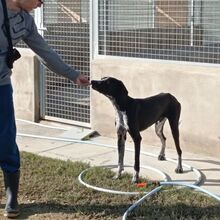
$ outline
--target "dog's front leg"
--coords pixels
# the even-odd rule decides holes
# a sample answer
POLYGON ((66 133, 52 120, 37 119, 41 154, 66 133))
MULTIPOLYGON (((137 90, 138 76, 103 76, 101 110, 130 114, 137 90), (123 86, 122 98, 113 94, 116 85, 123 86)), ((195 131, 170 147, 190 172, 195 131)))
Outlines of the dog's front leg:
POLYGON ((136 134, 137 135, 133 134, 130 133, 132 138, 134 142, 135 154, 134 172, 132 180, 132 183, 137 183, 139 180, 140 163, 140 151, 141 139, 142 139, 140 135, 140 133, 136 134))
POLYGON ((115 177, 116 179, 121 177, 121 174, 124 169, 124 157, 125 147, 126 135, 126 131, 127 133, 126 129, 120 127, 117 132, 118 138, 118 144, 117 142, 118 148, 118 169, 117 173, 115 177))

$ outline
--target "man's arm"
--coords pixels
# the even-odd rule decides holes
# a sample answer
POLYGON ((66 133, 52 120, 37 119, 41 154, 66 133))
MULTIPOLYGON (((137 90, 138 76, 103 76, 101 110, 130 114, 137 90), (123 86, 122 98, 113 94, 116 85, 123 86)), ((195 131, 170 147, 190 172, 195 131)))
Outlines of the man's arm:
POLYGON ((31 18, 29 26, 29 34, 26 35, 23 39, 23 40, 39 57, 43 64, 49 68, 52 71, 67 78, 77 84, 82 85, 89 85, 89 81, 81 74, 70 66, 65 63, 61 58, 47 43, 44 39, 38 32, 37 28, 32 17, 30 16, 31 18))

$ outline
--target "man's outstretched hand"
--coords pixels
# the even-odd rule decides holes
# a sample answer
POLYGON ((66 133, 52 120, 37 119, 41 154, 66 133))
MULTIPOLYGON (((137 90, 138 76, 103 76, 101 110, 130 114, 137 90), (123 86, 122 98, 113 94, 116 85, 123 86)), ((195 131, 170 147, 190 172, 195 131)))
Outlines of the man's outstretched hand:
POLYGON ((82 74, 79 74, 79 75, 74 81, 75 84, 83 86, 87 86, 91 84, 90 83, 88 79, 82 74))

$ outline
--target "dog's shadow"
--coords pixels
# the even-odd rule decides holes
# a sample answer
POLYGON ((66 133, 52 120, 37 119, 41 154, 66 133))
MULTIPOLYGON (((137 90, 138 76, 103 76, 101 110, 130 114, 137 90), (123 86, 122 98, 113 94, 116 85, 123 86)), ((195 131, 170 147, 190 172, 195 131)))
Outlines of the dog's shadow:
POLYGON ((184 161, 191 161, 195 162, 206 163, 220 166, 220 161, 212 160, 206 159, 208 160, 196 159, 184 159, 184 161))
POLYGON ((203 173, 207 171, 213 172, 217 172, 220 173, 220 162, 215 160, 210 160, 194 159, 184 159, 184 161, 190 161, 202 163, 207 163, 208 165, 209 163, 209 168, 203 168, 199 169, 200 172, 202 176, 202 180, 201 184, 205 185, 208 186, 206 185, 213 186, 220 186, 220 179, 213 179, 207 178, 207 176, 203 173), (213 168, 211 167, 210 166, 210 164, 213 165, 213 168), (215 166, 217 165, 218 167, 215 166))

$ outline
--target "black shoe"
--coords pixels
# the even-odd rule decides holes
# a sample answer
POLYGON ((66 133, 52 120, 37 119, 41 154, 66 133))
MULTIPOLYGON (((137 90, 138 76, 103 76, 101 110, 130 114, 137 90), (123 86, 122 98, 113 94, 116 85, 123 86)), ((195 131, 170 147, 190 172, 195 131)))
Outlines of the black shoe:
POLYGON ((20 212, 19 214, 19 209, 15 210, 16 209, 12 209, 10 210, 8 209, 4 211, 4 217, 13 218, 17 218, 15 217, 19 216, 20 212))
POLYGON ((7 200, 5 208, 4 215, 6 217, 13 218, 18 216, 19 214, 19 209, 18 205, 17 196, 18 192, 20 175, 20 171, 18 170, 17 172, 13 173, 8 173, 3 171, 4 176, 4 180, 6 193, 7 200))

